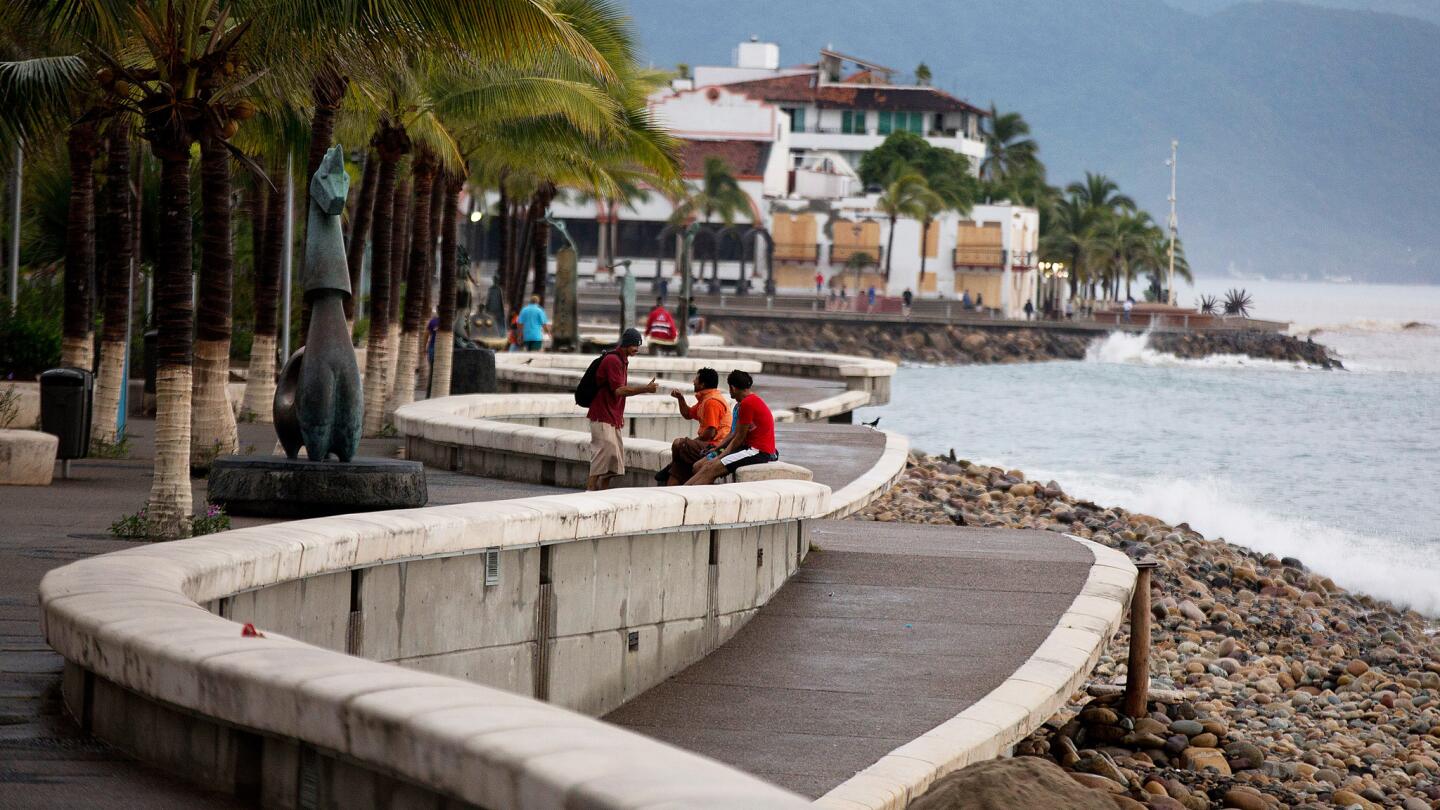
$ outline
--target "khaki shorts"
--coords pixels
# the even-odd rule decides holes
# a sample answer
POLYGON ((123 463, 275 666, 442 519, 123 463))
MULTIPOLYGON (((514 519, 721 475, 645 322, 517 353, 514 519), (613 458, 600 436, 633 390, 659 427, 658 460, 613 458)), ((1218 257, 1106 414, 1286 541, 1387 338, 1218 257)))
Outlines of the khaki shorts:
POLYGON ((624 474, 625 470, 622 439, 619 430, 613 425, 601 422, 591 421, 590 425, 592 460, 589 472, 589 476, 612 476, 624 474))

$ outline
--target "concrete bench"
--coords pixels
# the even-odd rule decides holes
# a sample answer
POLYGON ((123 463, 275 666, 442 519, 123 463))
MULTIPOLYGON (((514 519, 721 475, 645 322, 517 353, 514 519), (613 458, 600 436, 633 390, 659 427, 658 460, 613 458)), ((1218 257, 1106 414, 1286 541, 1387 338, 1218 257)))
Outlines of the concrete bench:
POLYGON ((776 480, 795 480, 810 481, 814 479, 812 473, 809 469, 781 461, 777 461, 743 467, 736 471, 734 476, 736 483, 776 480))
POLYGON ((58 438, 51 434, 30 430, 0 429, 0 485, 48 486, 52 480, 58 445, 58 438))

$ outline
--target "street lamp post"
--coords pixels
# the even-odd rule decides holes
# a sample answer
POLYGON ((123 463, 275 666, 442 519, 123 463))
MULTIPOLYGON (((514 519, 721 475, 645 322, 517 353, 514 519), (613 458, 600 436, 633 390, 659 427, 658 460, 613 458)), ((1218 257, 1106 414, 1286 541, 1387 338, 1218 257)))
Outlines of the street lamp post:
POLYGON ((1171 179, 1169 199, 1170 209, 1168 224, 1170 238, 1169 247, 1167 285, 1167 303, 1172 306, 1176 304, 1176 298, 1174 287, 1175 252, 1178 224, 1176 209, 1177 197, 1177 180, 1178 140, 1171 139, 1171 156, 1167 163, 1171 170, 1171 179))

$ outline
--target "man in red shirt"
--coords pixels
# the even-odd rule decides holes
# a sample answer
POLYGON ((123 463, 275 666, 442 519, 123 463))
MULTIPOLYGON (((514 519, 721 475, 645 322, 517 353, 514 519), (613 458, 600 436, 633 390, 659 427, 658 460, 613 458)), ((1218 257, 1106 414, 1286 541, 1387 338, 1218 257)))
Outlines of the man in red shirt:
POLYGON ((632 328, 625 330, 617 348, 603 357, 597 371, 596 380, 598 388, 586 414, 590 424, 592 459, 586 486, 587 491, 605 490, 614 478, 625 473, 623 440, 625 399, 631 396, 656 392, 657 386, 654 377, 647 385, 633 386, 628 384, 628 359, 637 353, 642 342, 640 331, 632 328))
POLYGON ((647 316, 646 327, 646 334, 652 343, 672 344, 677 338, 677 327, 673 317, 664 306, 663 299, 657 299, 656 305, 647 316))
POLYGON ((727 377, 731 397, 736 403, 736 414, 729 438, 703 461, 695 466, 695 474, 686 485, 706 485, 745 466, 770 462, 778 460, 773 414, 766 403, 752 391, 753 379, 748 372, 734 370, 727 377))

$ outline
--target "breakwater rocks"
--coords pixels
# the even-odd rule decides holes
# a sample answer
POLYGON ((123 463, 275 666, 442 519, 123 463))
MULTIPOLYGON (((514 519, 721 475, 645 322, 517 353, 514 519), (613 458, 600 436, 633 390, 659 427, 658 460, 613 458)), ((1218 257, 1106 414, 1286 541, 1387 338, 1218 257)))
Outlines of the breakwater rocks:
POLYGON ((1257 358, 1288 362, 1301 362, 1329 369, 1342 369, 1343 365, 1326 347, 1308 338, 1303 339, 1280 333, 1242 330, 1231 332, 1188 332, 1152 333, 1149 337, 1149 346, 1155 350, 1172 354, 1182 358, 1193 359, 1220 354, 1239 354, 1257 358))
MULTIPOLYGON (((995 329, 924 324, 834 322, 724 319, 722 314, 714 328, 733 344, 862 355, 902 362, 937 364, 989 364, 1085 359, 1087 348, 1104 333, 1072 332, 1050 327, 995 329)), ((1250 331, 1202 333, 1152 333, 1149 338, 1151 348, 1186 358, 1240 354, 1263 359, 1307 363, 1326 368, 1341 367, 1323 345, 1278 333, 1250 331)))
POLYGON ((1440 644, 1434 624, 1415 612, 1345 590, 1291 558, 1280 559, 1202 536, 1187 526, 1069 497, 1058 483, 1028 481, 1022 472, 914 453, 902 482, 857 517, 870 520, 1041 529, 1070 533, 1159 562, 1152 584, 1151 704, 1145 718, 1122 717, 1117 696, 1126 677, 1127 628, 1116 635, 1094 671, 1091 685, 1015 750, 1059 763, 1079 783, 1107 791, 1120 808, 1335 808, 1434 810, 1440 807, 1440 644))

